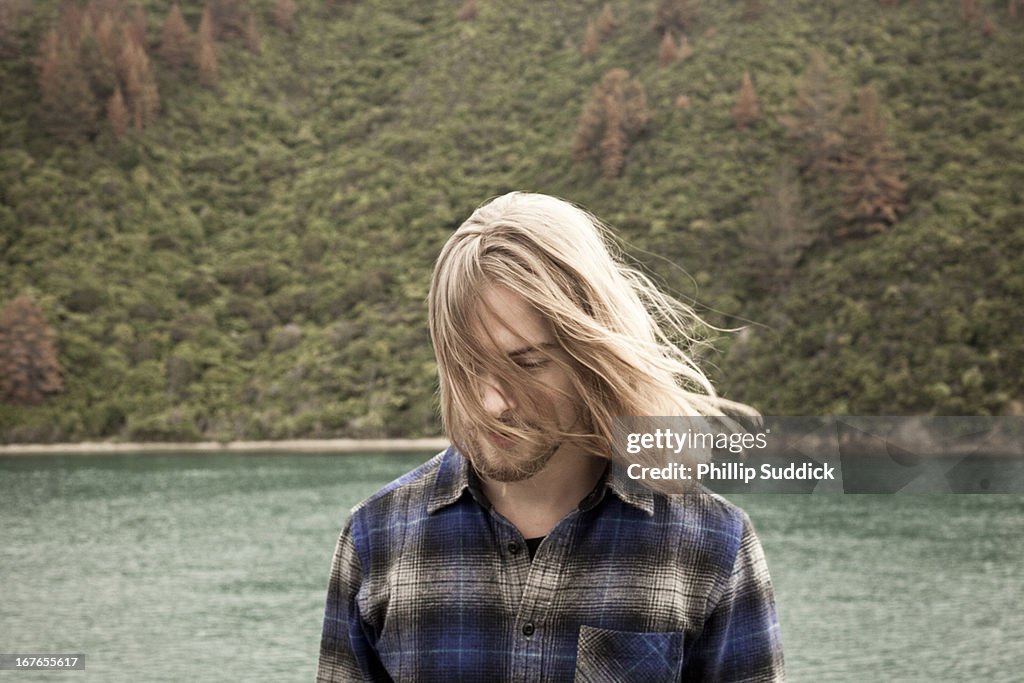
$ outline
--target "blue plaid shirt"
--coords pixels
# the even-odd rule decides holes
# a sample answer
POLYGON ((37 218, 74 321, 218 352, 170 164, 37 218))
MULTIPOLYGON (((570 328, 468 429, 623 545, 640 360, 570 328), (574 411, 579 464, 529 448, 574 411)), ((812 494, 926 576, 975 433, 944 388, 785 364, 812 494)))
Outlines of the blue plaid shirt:
POLYGON ((465 458, 452 447, 356 506, 341 534, 333 560, 321 644, 317 681, 486 681, 545 682, 774 681, 783 679, 783 658, 771 583, 761 546, 745 512, 710 492, 670 496, 651 491, 613 465, 595 490, 549 532, 531 562, 521 533, 488 505, 465 458))

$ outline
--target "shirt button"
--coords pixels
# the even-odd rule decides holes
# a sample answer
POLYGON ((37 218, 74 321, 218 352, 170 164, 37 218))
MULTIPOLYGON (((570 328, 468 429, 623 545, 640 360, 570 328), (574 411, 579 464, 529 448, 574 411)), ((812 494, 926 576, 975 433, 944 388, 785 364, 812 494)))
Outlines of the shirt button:
POLYGON ((516 542, 512 541, 507 544, 507 549, 510 554, 515 555, 519 553, 520 549, 520 545, 516 542))
POLYGON ((526 637, 532 636, 535 631, 535 628, 532 622, 528 622, 523 625, 522 630, 523 635, 528 636, 526 637))

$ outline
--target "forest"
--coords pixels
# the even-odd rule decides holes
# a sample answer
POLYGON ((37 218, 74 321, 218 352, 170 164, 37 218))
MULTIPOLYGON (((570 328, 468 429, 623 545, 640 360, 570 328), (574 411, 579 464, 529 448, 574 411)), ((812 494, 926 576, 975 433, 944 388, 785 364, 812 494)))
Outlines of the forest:
POLYGON ((486 199, 511 190, 538 191, 570 199, 600 216, 621 239, 624 253, 708 322, 694 351, 722 394, 772 415, 1022 415, 1024 404, 1024 0, 562 0, 542 3, 525 0, 202 0, 178 2, 116 0, 0 1, 0 443, 426 436, 439 434, 436 373, 426 322, 426 296, 433 260, 452 231, 486 199))

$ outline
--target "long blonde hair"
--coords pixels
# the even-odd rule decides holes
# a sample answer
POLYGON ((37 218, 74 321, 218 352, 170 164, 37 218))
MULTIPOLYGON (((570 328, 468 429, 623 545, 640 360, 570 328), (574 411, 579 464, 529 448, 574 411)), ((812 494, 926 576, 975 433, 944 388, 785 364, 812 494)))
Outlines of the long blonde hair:
POLYGON ((473 442, 473 433, 484 429, 531 439, 530 429, 489 416, 480 403, 480 383, 484 374, 495 378, 538 416, 546 409, 528 373, 486 347, 473 333, 481 318, 481 292, 488 286, 501 285, 527 301, 552 327, 557 343, 571 359, 575 388, 583 403, 584 429, 561 436, 590 441, 589 447, 595 454, 610 455, 614 416, 703 416, 753 412, 752 408, 722 399, 690 355, 705 325, 692 308, 661 292, 644 273, 628 265, 610 232, 595 216, 568 202, 547 195, 512 192, 482 205, 461 225, 444 246, 435 265, 429 296, 430 330, 439 368, 441 412, 447 434, 454 444, 463 449, 473 442))

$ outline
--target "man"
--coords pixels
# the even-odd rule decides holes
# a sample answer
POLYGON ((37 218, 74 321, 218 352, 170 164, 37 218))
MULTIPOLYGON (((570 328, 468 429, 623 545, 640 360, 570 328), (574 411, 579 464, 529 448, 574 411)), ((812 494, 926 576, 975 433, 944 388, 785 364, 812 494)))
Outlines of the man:
POLYGON ((707 415, 741 407, 718 399, 706 377, 678 345, 695 319, 692 312, 658 291, 646 278, 613 258, 610 239, 593 216, 564 201, 541 195, 511 193, 482 206, 451 236, 436 264, 429 296, 431 332, 439 369, 442 418, 453 446, 355 507, 341 535, 332 566, 321 645, 318 681, 625 681, 736 680, 772 681, 783 679, 781 647, 771 585, 761 547, 746 514, 708 491, 673 496, 657 492, 626 476, 620 463, 611 461, 611 419, 617 415, 707 415))

